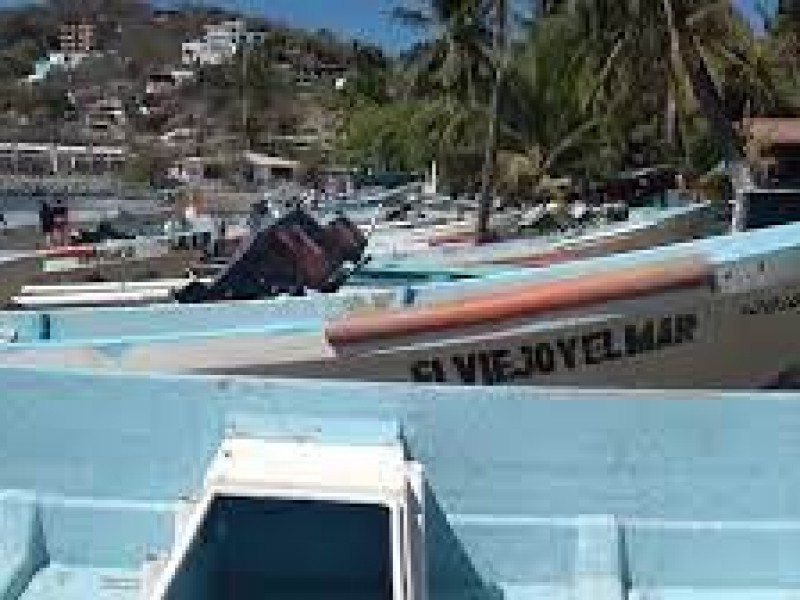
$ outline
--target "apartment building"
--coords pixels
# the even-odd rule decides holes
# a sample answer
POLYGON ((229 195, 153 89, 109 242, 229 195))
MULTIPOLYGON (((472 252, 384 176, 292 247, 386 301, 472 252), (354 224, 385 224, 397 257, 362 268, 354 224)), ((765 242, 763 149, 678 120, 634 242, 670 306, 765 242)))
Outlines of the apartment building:
POLYGON ((242 20, 233 20, 219 23, 205 25, 205 33, 202 39, 182 43, 182 56, 183 64, 189 66, 213 64, 220 64, 234 57, 243 46, 250 45, 256 45, 264 42, 267 33, 260 31, 248 31, 246 23, 242 20))
POLYGON ((84 54, 93 52, 96 48, 96 26, 91 23, 83 21, 70 22, 62 23, 59 28, 58 38, 61 52, 68 54, 84 54))

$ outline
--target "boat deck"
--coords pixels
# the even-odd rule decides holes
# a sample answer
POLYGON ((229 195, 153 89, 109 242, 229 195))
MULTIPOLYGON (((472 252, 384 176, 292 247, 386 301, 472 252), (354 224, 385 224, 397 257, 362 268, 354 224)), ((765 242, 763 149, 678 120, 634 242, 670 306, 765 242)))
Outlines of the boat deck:
MULTIPOLYGON (((338 423, 358 444, 357 428, 367 420, 395 424, 409 455, 422 464, 426 483, 425 516, 429 596, 432 600, 461 598, 522 600, 555 599, 779 600, 800 595, 800 433, 800 395, 788 393, 634 392, 491 388, 472 389, 374 384, 118 375, 0 368, 0 419, 4 424, 0 457, 0 599, 98 598, 127 600, 138 596, 145 559, 169 549, 173 535, 173 517, 182 500, 200 490, 208 463, 227 430, 258 437, 262 426, 289 433, 314 424, 338 423)), ((325 529, 264 537, 270 553, 324 535, 325 529)), ((319 596, 288 593, 283 597, 311 599, 319 596)), ((326 598, 348 598, 329 589, 326 598)))

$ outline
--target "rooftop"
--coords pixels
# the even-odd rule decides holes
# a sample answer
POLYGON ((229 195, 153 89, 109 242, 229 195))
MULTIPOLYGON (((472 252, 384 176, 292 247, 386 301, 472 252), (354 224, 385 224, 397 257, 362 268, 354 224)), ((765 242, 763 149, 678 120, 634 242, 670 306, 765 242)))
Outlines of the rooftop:
POLYGON ((800 145, 800 119, 788 118, 752 118, 742 122, 741 127, 746 136, 761 143, 773 146, 778 145, 800 145))

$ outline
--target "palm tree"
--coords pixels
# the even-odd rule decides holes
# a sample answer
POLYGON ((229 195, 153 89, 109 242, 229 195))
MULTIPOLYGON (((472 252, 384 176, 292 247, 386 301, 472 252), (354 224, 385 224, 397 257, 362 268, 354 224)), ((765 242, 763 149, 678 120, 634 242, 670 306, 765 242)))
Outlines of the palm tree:
POLYGON ((454 163, 451 156, 458 155, 470 159, 464 154, 477 152, 478 148, 471 143, 472 128, 467 123, 480 113, 487 114, 488 129, 484 146, 484 165, 482 173, 482 193, 477 225, 478 238, 484 238, 488 230, 488 219, 491 208, 490 183, 495 158, 496 118, 505 47, 506 0, 425 0, 424 4, 415 8, 403 7, 395 10, 395 16, 407 23, 421 28, 428 39, 416 49, 412 60, 411 77, 417 93, 432 100, 436 106, 433 112, 438 117, 449 114, 444 123, 439 117, 435 121, 441 148, 449 146, 442 162, 446 165, 454 163), (444 112, 438 105, 443 97, 446 104, 444 112), (455 133, 461 133, 467 137, 460 137, 455 133))
POLYGON ((452 103, 462 102, 472 107, 478 106, 487 89, 493 73, 490 53, 491 35, 487 21, 489 12, 487 0, 426 0, 421 4, 394 8, 394 16, 403 23, 421 31, 425 39, 412 53, 410 69, 412 82, 418 94, 436 97, 443 93, 452 103))
POLYGON ((722 69, 728 64, 740 64, 750 69, 754 38, 750 29, 730 0, 574 0, 568 9, 583 23, 586 36, 594 41, 601 55, 613 58, 615 76, 611 86, 628 85, 634 95, 648 88, 657 90, 663 100, 664 130, 667 144, 675 144, 681 110, 690 110, 692 104, 696 105, 708 121, 727 158, 739 162, 744 158, 742 142, 730 118, 726 113, 720 86, 722 69))
POLYGON ((516 53, 511 62, 504 82, 498 129, 499 145, 497 169, 498 184, 511 191, 536 192, 546 179, 563 175, 590 176, 616 166, 619 152, 617 148, 614 115, 619 112, 620 98, 607 97, 599 101, 598 91, 609 76, 608 70, 598 70, 587 57, 572 23, 563 17, 548 17, 537 24, 520 52, 516 53))

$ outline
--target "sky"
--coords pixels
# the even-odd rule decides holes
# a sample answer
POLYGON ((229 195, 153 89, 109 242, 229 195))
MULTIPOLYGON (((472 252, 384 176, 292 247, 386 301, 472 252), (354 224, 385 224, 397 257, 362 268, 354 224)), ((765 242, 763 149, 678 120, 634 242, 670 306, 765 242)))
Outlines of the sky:
MULTIPOLYGON (((348 37, 357 37, 381 44, 392 50, 401 49, 411 44, 415 38, 413 32, 399 25, 390 18, 391 7, 401 4, 413 4, 414 0, 201 0, 211 4, 234 7, 253 14, 259 14, 300 27, 316 29, 327 28, 348 37)), ((735 0, 745 13, 753 19, 757 18, 756 4, 760 0, 735 0)), ((15 4, 22 0, 0 0, 0 6, 15 4)), ((175 0, 156 0, 161 5, 175 0)), ((778 0, 765 0, 767 4, 775 4, 778 0)))
POLYGON ((395 49, 406 47, 415 40, 413 32, 393 21, 390 14, 393 7, 402 4, 404 0, 203 0, 208 3, 235 7, 250 13, 259 14, 300 27, 315 29, 326 28, 346 36, 364 39, 395 49))
MULTIPOLYGON (((393 50, 401 49, 411 44, 415 39, 414 33, 393 20, 390 15, 392 8, 399 5, 413 5, 421 0, 205 0, 207 1, 235 6, 249 12, 263 14, 290 24, 315 29, 326 28, 351 37, 357 37, 379 43, 393 50)), ((758 17, 757 5, 760 1, 768 6, 777 4, 777 0, 734 0, 749 17, 755 21, 758 17)))
MULTIPOLYGON (((326 28, 351 37, 357 37, 379 43, 393 50, 409 46, 415 39, 414 33, 396 22, 390 16, 392 7, 403 4, 412 5, 420 0, 205 0, 213 3, 231 5, 251 13, 262 14, 300 27, 313 28, 326 28)), ((755 21, 759 12, 755 8, 759 0, 735 0, 746 15, 755 21)), ((769 5, 777 4, 777 0, 760 0, 769 5)), ((165 2, 170 0, 158 0, 165 2)))

